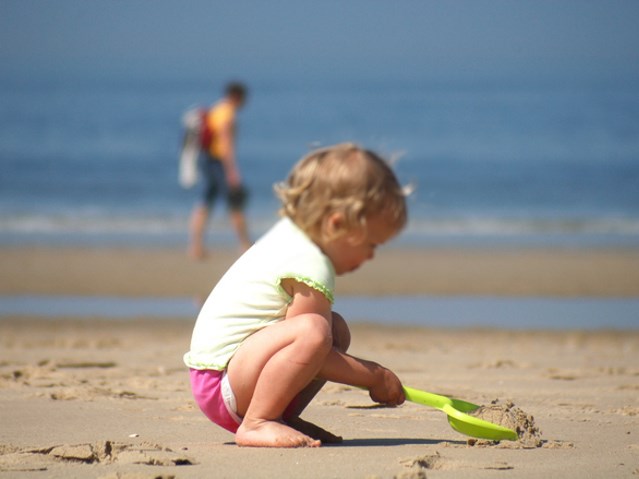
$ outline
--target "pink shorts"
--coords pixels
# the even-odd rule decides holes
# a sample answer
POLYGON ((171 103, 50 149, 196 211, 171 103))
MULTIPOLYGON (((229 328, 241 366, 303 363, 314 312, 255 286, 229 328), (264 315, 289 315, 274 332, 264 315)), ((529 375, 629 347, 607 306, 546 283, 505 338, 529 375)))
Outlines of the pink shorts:
POLYGON ((236 413, 236 408, 235 397, 232 391, 225 371, 191 369, 190 373, 192 392, 196 401, 200 408, 209 419, 218 425, 235 434, 242 420, 236 413))

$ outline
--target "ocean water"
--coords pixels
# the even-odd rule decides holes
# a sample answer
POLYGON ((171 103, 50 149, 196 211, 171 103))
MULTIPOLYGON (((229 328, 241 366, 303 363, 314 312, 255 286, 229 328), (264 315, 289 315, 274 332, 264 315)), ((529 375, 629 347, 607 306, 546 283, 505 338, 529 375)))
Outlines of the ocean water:
MULTIPOLYGON (((639 246, 639 85, 501 84, 319 81, 310 83, 283 80, 279 83, 253 79, 248 104, 239 119, 238 151, 242 172, 251 193, 248 215, 253 237, 262 233, 274 222, 278 205, 271 186, 284 178, 295 161, 312 147, 353 140, 392 158, 401 181, 417 186, 409 201, 410 223, 398 244, 510 244, 639 246)), ((188 107, 215 102, 222 86, 203 81, 153 78, 114 82, 41 80, 24 82, 0 81, 0 244, 133 244, 178 245, 186 243, 187 219, 198 192, 178 187, 177 163, 182 133, 180 118, 188 107)), ((230 244, 233 239, 221 207, 216 212, 209 237, 211 243, 230 244)))
MULTIPOLYGON (((400 326, 443 328, 495 328, 511 330, 622 330, 631 331, 639 329, 639 298, 534 298, 512 297, 444 297, 418 296, 385 296, 381 297, 339 297, 334 306, 351 324, 360 322, 400 326)), ((191 298, 179 297, 154 297, 124 298, 120 297, 36 296, 0 297, 0 320, 4 317, 34 316, 52 319, 61 318, 101 318, 119 319, 142 318, 168 319, 181 318, 193 324, 199 310, 198 302, 191 298)))

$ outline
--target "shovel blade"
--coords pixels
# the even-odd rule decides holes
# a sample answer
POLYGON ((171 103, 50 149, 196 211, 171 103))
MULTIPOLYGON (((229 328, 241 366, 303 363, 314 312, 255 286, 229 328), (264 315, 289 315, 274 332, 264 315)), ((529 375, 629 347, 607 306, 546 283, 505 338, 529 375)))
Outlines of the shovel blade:
POLYGON ((514 441, 518 439, 517 433, 512 430, 467 414, 479 408, 478 405, 468 402, 414 389, 415 388, 404 387, 406 399, 412 402, 433 407, 441 410, 447 414, 449 423, 453 429, 461 433, 472 437, 497 441, 504 440, 510 440, 514 441))
POLYGON ((456 410, 454 412, 445 410, 448 416, 448 421, 452 428, 463 434, 471 437, 491 440, 495 441, 508 440, 514 441, 518 439, 518 435, 515 431, 493 423, 476 418, 467 414, 462 413, 456 410))

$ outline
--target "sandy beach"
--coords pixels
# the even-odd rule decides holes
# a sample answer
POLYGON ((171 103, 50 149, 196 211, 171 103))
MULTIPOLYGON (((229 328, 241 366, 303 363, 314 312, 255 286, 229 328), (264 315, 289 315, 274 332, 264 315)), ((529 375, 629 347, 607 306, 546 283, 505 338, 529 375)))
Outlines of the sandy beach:
MULTIPOLYGON (((493 295, 497 296, 608 297, 639 297, 639 249, 568 249, 508 248, 458 249, 436 248, 409 249, 388 247, 378 252, 376 259, 354 273, 338 278, 337 295, 493 295)), ((30 294, 41 295, 180 296, 205 295, 237 257, 236 251, 226 249, 214 251, 206 262, 190 262, 180 249, 25 247, 0 247, 0 263, 4 271, 0 278, 0 295, 30 294)))
MULTIPOLYGON (((542 433, 540 447, 525 447, 517 442, 470 444, 466 437, 452 430, 441 411, 410 403, 397 408, 375 407, 365 392, 341 385, 327 385, 308 409, 304 417, 344 437, 344 444, 304 450, 266 450, 235 447, 232 435, 208 422, 191 399, 187 373, 180 358, 187 349, 194 318, 71 319, 65 318, 4 317, 0 321, 0 478, 128 478, 277 477, 401 479, 434 478, 638 477, 639 470, 639 331, 529 331, 405 328, 355 323, 351 353, 380 362, 396 371, 406 385, 487 405, 494 399, 510 400, 532 416, 542 433)), ((406 294, 589 297, 639 297, 639 252, 635 250, 455 250, 451 249, 389 250, 381 252, 378 260, 338 283, 338 294, 406 294)), ((205 294, 236 255, 225 250, 201 265, 188 261, 181 250, 97 248, 0 248, 0 295, 45 295, 176 296, 205 294)))

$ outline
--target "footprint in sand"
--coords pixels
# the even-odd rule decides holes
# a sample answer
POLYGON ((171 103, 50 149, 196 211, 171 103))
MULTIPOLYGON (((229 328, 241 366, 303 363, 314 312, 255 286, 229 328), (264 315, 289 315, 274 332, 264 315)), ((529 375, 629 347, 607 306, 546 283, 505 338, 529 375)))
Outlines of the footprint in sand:
POLYGON ((136 445, 106 441, 90 444, 68 444, 31 448, 20 448, 9 446, 3 446, 0 450, 0 472, 9 471, 43 471, 59 462, 83 464, 135 464, 155 466, 179 466, 197 464, 192 458, 156 444, 150 444, 144 443, 136 445))
POLYGON ((426 478, 426 471, 431 470, 456 470, 472 468, 474 469, 497 470, 510 470, 515 468, 505 462, 499 462, 480 464, 475 462, 472 464, 465 463, 445 457, 436 452, 435 454, 421 456, 400 461, 400 462, 406 469, 395 475, 393 479, 419 479, 426 478))

